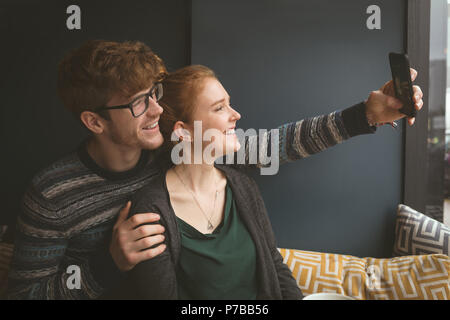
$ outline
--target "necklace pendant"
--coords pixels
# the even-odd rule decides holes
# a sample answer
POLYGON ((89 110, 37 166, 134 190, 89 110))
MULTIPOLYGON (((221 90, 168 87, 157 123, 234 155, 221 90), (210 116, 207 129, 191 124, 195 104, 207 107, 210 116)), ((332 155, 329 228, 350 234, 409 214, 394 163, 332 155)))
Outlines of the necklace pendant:
POLYGON ((207 229, 210 230, 212 230, 214 228, 212 224, 209 222, 208 223, 207 229))

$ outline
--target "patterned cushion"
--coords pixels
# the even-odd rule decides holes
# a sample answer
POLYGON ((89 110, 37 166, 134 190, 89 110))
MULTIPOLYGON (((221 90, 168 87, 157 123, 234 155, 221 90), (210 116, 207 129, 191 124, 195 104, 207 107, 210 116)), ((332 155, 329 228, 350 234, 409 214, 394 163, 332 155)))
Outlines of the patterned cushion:
POLYGON ((353 256, 305 251, 290 249, 279 249, 284 261, 292 271, 294 278, 305 296, 313 293, 326 292, 339 293, 359 299, 384 300, 404 300, 409 299, 432 300, 441 300, 450 299, 450 257, 440 254, 398 257, 389 259, 361 258, 353 256))
POLYGON ((450 238, 450 229, 443 224, 421 213, 420 213, 405 205, 400 204, 398 207, 395 232, 395 240, 393 254, 395 256, 414 255, 440 253, 449 256, 450 238))

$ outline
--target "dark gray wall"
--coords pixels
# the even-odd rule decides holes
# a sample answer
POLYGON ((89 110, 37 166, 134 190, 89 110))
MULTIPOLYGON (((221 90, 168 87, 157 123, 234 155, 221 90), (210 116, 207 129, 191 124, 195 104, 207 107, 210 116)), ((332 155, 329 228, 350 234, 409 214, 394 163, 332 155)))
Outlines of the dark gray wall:
POLYGON ((65 110, 56 93, 56 78, 57 64, 68 51, 81 45, 84 41, 92 39, 104 39, 117 41, 138 40, 145 42, 165 61, 170 71, 189 63, 189 2, 181 0, 131 0, 116 2, 102 0, 90 1, 84 0, 75 2, 81 10, 81 30, 67 30, 66 20, 69 16, 65 9, 74 2, 61 0, 31 1, 16 0, 0 2, 0 29, 2 40, 2 49, 0 53, 1 69, 0 135, 2 143, 0 163, 1 197, 3 208, 0 217, 0 224, 14 223, 18 208, 18 204, 23 192, 33 175, 40 169, 48 165, 59 157, 76 148, 86 134, 82 128, 69 112, 65 110))
MULTIPOLYGON (((35 172, 76 147, 85 134, 56 97, 56 65, 65 53, 88 39, 139 40, 146 42, 164 59, 171 70, 192 62, 208 65, 216 71, 243 117, 238 126, 244 128, 272 128, 284 123, 341 109, 365 99, 371 90, 377 89, 390 77, 387 56, 388 51, 403 51, 405 1, 378 1, 344 0, 340 1, 260 0, 232 1, 192 0, 192 18, 190 1, 163 0, 114 2, 108 1, 76 1, 82 10, 82 31, 66 30, 66 8, 72 1, 23 1, 3 1, 0 5, 0 28, 3 41, 1 56, 1 136, 2 140, 1 175, 1 196, 3 207, 0 223, 14 222, 20 195, 35 172), (382 9, 382 30, 366 30, 366 7, 377 3, 382 9), (192 42, 190 37, 192 19, 192 42)), ((257 177, 269 211, 279 246, 376 257, 389 256, 392 245, 395 209, 401 198, 402 158, 402 133, 387 127, 379 129, 376 135, 358 137, 310 158, 283 166, 277 176, 257 177)))
MULTIPOLYGON (((282 0, 250 0, 244 1, 194 0, 192 12, 192 63, 204 64, 214 69, 232 98, 232 103, 242 115, 238 128, 273 128, 281 124, 342 109, 365 99, 371 90, 376 90, 391 78, 387 56, 389 51, 402 52, 405 32, 405 1, 322 0, 312 1, 282 0), (381 7, 381 30, 368 30, 366 26, 366 8, 373 3, 381 7)), ((312 157, 281 167, 278 175, 257 177, 268 209, 279 246, 308 250, 343 253, 363 256, 390 257, 393 242, 396 207, 402 200, 402 127, 398 132, 390 127, 383 127, 375 135, 359 136, 312 157)))

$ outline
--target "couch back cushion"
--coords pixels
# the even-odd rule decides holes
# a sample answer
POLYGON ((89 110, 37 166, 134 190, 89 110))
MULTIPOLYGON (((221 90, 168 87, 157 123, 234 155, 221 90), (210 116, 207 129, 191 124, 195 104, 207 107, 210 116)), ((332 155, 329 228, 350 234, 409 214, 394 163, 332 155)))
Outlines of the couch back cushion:
POLYGON ((285 262, 291 270, 296 281, 305 296, 313 293, 328 292, 343 294, 358 299, 385 300, 383 299, 396 300, 416 299, 425 300, 443 300, 450 299, 450 258, 445 255, 437 254, 417 256, 407 256, 388 259, 362 258, 346 255, 306 251, 291 249, 279 249, 285 262))
POLYGON ((401 204, 397 208, 397 213, 395 233, 395 240, 393 252, 393 256, 430 254, 439 253, 449 256, 450 238, 450 229, 442 223, 427 216, 405 205, 401 204))

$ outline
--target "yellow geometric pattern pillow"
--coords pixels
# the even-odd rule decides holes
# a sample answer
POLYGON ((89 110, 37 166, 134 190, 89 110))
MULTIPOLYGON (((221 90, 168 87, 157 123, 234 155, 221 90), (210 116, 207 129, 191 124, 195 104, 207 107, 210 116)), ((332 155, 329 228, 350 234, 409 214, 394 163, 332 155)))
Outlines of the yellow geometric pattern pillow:
POLYGON ((358 299, 383 300, 404 300, 408 299, 433 300, 450 300, 450 258, 445 255, 438 254, 411 256, 405 256, 387 259, 362 258, 346 255, 323 253, 290 249, 279 249, 284 261, 291 270, 296 281, 305 296, 314 293, 325 292, 340 293, 358 299))

